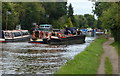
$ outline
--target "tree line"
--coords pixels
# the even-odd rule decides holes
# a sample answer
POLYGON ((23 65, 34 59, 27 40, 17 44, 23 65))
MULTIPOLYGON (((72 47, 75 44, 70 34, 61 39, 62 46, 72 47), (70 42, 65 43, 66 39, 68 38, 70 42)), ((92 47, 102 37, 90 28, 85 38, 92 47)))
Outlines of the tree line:
POLYGON ((97 25, 97 21, 94 16, 94 15, 89 14, 85 14, 83 15, 76 15, 74 16, 76 21, 76 25, 78 25, 75 27, 82 28, 100 28, 95 25, 97 25))
POLYGON ((19 23, 22 27, 22 29, 30 29, 32 27, 32 23, 42 24, 46 23, 50 24, 54 24, 54 21, 59 19, 61 17, 67 14, 67 13, 66 9, 67 10, 66 4, 68 3, 64 2, 65 3, 61 2, 57 3, 53 2, 52 3, 48 2, 41 3, 35 2, 26 2, 16 3, 8 2, 10 3, 6 2, 3 2, 2 5, 2 28, 5 29, 6 29, 6 25, 7 27, 7 29, 15 29, 16 25, 19 25, 19 23))
POLYGON ((94 14, 96 14, 98 17, 98 21, 99 21, 98 25, 105 29, 106 29, 110 30, 113 37, 114 37, 115 41, 116 42, 120 43, 120 2, 96 2, 95 5, 95 10, 93 10, 94 14))
POLYGON ((67 6, 67 2, 3 2, 2 5, 2 28, 3 30, 8 29, 10 30, 15 29, 16 25, 21 25, 22 29, 26 29, 29 30, 33 27, 32 23, 37 23, 38 25, 41 24, 49 24, 53 25, 53 28, 56 28, 61 29, 65 27, 65 26, 72 27, 84 28, 89 27, 96 27, 95 24, 96 26, 96 21, 93 15, 88 14, 82 15, 73 15, 74 11, 73 10, 72 4, 71 4, 67 6))

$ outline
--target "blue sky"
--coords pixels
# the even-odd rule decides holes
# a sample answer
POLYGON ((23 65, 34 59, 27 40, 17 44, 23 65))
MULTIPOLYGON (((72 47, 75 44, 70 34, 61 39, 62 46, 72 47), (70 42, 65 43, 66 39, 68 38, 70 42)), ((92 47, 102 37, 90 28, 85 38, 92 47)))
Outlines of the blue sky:
POLYGON ((73 7, 74 13, 75 16, 76 14, 79 15, 89 14, 93 14, 92 11, 93 3, 95 3, 87 0, 68 0, 68 5, 71 3, 73 7))

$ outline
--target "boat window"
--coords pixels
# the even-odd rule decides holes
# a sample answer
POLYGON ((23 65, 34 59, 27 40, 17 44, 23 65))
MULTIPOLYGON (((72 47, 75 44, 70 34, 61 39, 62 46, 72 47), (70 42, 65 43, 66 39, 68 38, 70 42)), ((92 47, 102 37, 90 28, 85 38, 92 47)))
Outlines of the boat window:
POLYGON ((22 32, 22 35, 29 35, 29 33, 27 32, 22 32))
POLYGON ((46 26, 44 27, 48 27, 50 26, 46 26))
POLYGON ((21 36, 20 32, 14 32, 14 36, 17 37, 17 36, 21 36))
POLYGON ((4 35, 5 33, 5 37, 11 38, 12 36, 11 32, 5 32, 4 35))

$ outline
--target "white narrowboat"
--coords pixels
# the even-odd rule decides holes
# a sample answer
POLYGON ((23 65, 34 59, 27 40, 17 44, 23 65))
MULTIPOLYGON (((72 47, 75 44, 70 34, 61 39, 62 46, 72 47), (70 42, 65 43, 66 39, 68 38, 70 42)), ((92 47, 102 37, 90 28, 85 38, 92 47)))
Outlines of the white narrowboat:
POLYGON ((29 41, 30 37, 28 30, 1 30, 0 33, 0 42, 18 42, 25 41, 29 41))

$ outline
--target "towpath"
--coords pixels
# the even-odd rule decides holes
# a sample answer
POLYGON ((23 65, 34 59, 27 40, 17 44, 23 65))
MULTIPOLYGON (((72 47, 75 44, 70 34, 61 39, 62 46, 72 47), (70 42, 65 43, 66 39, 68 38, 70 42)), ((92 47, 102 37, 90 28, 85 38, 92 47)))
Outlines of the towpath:
POLYGON ((112 65, 112 73, 114 74, 118 74, 118 55, 115 49, 115 48, 110 45, 113 41, 114 43, 114 39, 113 38, 109 38, 108 41, 103 44, 103 48, 104 52, 102 56, 101 57, 100 65, 98 69, 98 73, 96 74, 105 74, 105 68, 104 67, 105 59, 107 56, 110 60, 112 65))

